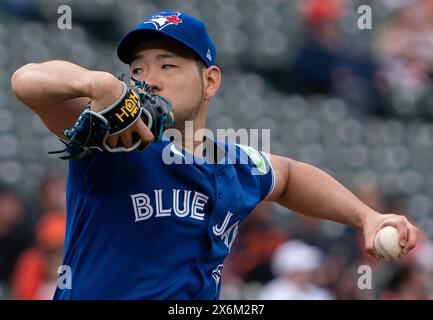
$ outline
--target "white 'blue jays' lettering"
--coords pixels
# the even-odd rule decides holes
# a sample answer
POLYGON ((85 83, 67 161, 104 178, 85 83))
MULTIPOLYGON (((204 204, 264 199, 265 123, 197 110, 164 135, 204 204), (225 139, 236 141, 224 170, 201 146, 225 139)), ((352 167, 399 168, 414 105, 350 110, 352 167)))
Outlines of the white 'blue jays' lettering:
POLYGON ((183 218, 189 216, 194 219, 200 220, 204 220, 204 208, 208 201, 209 197, 199 192, 195 191, 176 189, 172 189, 172 196, 171 203, 163 203, 163 189, 154 190, 154 204, 153 206, 149 195, 145 193, 139 193, 130 195, 134 209, 135 219, 136 222, 146 220, 152 217, 155 212, 155 217, 169 217, 173 213, 177 216, 183 218))

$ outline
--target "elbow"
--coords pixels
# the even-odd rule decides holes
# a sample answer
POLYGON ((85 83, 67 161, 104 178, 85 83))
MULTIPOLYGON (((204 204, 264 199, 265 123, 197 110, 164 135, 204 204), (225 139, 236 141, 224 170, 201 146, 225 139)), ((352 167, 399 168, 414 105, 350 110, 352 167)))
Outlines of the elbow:
POLYGON ((30 81, 30 80, 33 76, 32 75, 34 71, 34 66, 37 64, 33 63, 29 63, 21 67, 14 72, 11 78, 11 84, 12 90, 15 95, 19 100, 23 101, 25 98, 24 94, 26 90, 25 91, 26 84, 32 83, 30 81))

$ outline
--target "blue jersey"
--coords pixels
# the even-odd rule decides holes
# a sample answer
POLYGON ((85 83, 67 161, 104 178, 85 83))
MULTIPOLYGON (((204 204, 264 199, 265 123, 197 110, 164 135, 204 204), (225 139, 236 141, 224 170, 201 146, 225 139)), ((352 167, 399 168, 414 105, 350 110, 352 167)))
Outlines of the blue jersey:
POLYGON ((238 231, 239 224, 272 190, 275 182, 274 173, 268 160, 253 148, 236 145, 222 145, 226 153, 225 159, 215 164, 194 162, 190 164, 165 164, 162 155, 167 146, 174 152, 173 156, 183 158, 191 156, 184 151, 176 148, 168 141, 160 141, 151 144, 146 151, 123 153, 94 152, 90 157, 70 161, 67 188, 67 223, 63 264, 71 269, 71 288, 57 289, 53 299, 219 299, 223 262, 229 252, 238 231))

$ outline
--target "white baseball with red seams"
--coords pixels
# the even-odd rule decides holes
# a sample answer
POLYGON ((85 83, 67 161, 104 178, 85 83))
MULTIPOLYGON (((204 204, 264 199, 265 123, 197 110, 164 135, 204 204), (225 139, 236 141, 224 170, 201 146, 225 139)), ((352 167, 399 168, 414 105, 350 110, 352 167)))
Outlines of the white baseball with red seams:
POLYGON ((374 248, 379 257, 386 260, 396 260, 400 259, 403 255, 402 253, 402 249, 399 244, 398 231, 395 227, 391 226, 386 226, 380 230, 376 235, 374 242, 374 248))

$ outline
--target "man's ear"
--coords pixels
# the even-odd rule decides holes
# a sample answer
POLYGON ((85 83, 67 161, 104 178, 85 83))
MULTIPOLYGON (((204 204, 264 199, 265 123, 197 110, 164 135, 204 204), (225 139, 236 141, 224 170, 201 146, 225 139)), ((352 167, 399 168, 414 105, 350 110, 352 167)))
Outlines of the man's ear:
POLYGON ((204 99, 209 101, 216 93, 220 86, 221 80, 221 70, 216 66, 212 66, 203 70, 204 74, 203 76, 204 84, 204 99))

